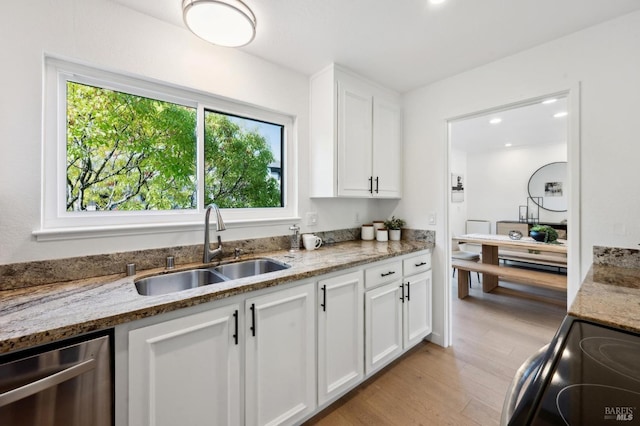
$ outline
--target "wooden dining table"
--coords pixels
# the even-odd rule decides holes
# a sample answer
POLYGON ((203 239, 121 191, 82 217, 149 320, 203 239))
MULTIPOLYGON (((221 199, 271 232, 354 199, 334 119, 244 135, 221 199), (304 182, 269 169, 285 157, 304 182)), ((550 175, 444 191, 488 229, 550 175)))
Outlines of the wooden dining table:
MULTIPOLYGON (((523 237, 519 240, 515 240, 506 235, 490 234, 465 234, 453 238, 453 240, 462 243, 468 243, 481 245, 481 262, 485 264, 499 266, 499 248, 517 248, 540 252, 567 254, 567 242, 564 240, 558 240, 553 243, 549 243, 539 242, 530 237, 523 237)), ((488 292, 498 286, 499 275, 482 271, 483 275, 483 291, 488 292)), ((508 275, 506 266, 499 269, 492 267, 488 267, 493 271, 505 271, 504 275, 508 275)), ((539 271, 534 272, 539 275, 539 271)), ((550 275, 554 272, 548 272, 550 275)))

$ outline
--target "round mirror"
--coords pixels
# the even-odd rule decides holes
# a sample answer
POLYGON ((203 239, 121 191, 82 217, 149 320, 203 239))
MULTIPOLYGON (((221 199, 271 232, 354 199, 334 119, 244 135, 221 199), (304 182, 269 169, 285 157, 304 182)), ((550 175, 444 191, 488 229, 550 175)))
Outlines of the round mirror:
POLYGON ((559 212, 567 211, 567 195, 566 191, 567 173, 567 162, 554 162, 541 167, 533 173, 529 180, 528 187, 529 195, 534 203, 545 210, 559 212))

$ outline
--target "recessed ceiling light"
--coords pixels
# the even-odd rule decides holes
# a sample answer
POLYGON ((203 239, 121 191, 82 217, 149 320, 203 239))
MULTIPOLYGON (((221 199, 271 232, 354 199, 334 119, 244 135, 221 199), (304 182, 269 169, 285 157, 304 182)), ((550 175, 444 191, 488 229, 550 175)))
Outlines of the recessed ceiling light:
POLYGON ((556 118, 559 118, 567 116, 569 114, 565 111, 561 111, 563 112, 559 112, 553 115, 555 116, 552 117, 556 118))
POLYGON ((505 146, 506 147, 510 147, 513 145, 510 143, 505 143, 504 147, 505 146))
POLYGON ((492 119, 488 122, 491 124, 498 124, 502 122, 502 119, 497 117, 492 119))
POLYGON ((441 4, 445 2, 445 0, 429 0, 429 3, 433 5, 436 5, 441 4))
POLYGON ((545 100, 541 103, 544 104, 552 104, 558 101, 557 100, 556 98, 552 98, 550 99, 545 100))

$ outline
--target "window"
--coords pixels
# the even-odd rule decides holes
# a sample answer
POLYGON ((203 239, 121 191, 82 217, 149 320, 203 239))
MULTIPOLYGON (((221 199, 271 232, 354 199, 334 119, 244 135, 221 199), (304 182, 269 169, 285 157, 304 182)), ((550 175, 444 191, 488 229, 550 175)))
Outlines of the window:
POLYGON ((296 201, 292 176, 296 166, 290 159, 293 119, 288 116, 191 90, 112 73, 46 57, 44 164, 43 180, 44 204, 41 230, 34 232, 38 239, 69 238, 62 234, 90 235, 94 232, 128 233, 160 227, 178 230, 202 222, 202 214, 207 205, 215 203, 222 208, 226 223, 265 221, 289 221, 296 216, 296 201))

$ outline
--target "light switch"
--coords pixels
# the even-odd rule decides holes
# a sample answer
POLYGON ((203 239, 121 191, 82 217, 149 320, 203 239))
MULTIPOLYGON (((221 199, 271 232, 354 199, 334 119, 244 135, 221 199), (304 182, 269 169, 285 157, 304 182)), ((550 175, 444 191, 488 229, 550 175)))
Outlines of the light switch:
POLYGON ((435 212, 431 212, 429 213, 428 214, 428 224, 431 225, 436 225, 436 214, 435 212))

